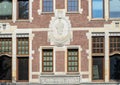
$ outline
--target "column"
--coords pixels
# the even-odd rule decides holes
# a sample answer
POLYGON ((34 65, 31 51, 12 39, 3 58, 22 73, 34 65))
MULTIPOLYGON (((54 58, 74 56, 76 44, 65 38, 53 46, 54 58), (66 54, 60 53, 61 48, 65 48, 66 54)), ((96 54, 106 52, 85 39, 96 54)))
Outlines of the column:
POLYGON ((105 32, 105 82, 109 82, 109 33, 107 32, 105 32))
POLYGON ((12 82, 15 83, 16 81, 16 35, 15 31, 12 35, 12 82))

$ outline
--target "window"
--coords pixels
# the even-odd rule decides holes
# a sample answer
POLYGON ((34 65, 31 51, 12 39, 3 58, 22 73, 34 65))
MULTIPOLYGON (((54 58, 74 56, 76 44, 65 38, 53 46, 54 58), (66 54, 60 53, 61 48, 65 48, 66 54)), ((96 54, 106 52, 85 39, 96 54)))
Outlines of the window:
POLYGON ((92 53, 95 54, 103 54, 104 52, 104 37, 102 36, 93 36, 92 39, 92 53))
POLYGON ((20 81, 28 81, 29 79, 29 37, 24 37, 29 35, 25 34, 27 35, 23 34, 17 34, 17 44, 16 42, 17 46, 17 80, 20 81))
POLYGON ((18 64, 17 69, 18 67, 18 79, 16 80, 21 81, 28 81, 29 79, 29 58, 27 57, 18 57, 17 60, 18 64))
POLYGON ((0 0, 0 19, 3 20, 4 19, 5 20, 12 19, 12 0, 0 0))
POLYGON ((104 76, 104 54, 105 56, 104 51, 104 42, 105 44, 104 40, 104 36, 93 36, 92 39, 92 80, 103 80, 104 78, 103 74, 104 76))
POLYGON ((104 7, 104 3, 103 5, 104 1, 105 0, 92 0, 92 18, 103 18, 104 16, 103 12, 104 14, 104 9, 103 11, 104 7))
POLYGON ((68 49, 68 53, 67 62, 67 66, 68 72, 78 72, 78 59, 79 61, 78 56, 78 49, 68 49))
POLYGON ((120 36, 111 36, 110 39, 110 53, 119 51, 120 53, 120 36))
POLYGON ((103 60, 104 62, 104 57, 100 56, 93 56, 92 61, 92 79, 95 80, 103 80, 104 78, 103 74, 104 75, 103 69, 104 71, 104 65, 103 60))
POLYGON ((18 19, 28 19, 29 17, 29 0, 18 0, 18 19))
POLYGON ((109 14, 110 17, 111 18, 120 18, 120 0, 109 0, 110 2, 109 1, 110 9, 109 13, 110 15, 109 14))
POLYGON ((79 1, 77 0, 67 0, 67 11, 70 12, 77 12, 78 10, 79 5, 78 7, 78 5, 79 1))
POLYGON ((43 0, 42 4, 43 2, 43 10, 42 8, 43 12, 53 12, 53 0, 43 0))
POLYGON ((12 53, 12 39, 10 38, 1 38, 0 41, 0 54, 7 54, 11 55, 12 53))
POLYGON ((45 72, 53 72, 53 50, 51 49, 45 49, 41 50, 43 51, 42 64, 43 68, 42 66, 42 71, 45 72))
POLYGON ((29 55, 29 38, 27 37, 21 37, 17 38, 17 55, 29 55))
POLYGON ((110 79, 115 80, 120 80, 120 55, 119 54, 115 54, 115 55, 110 56, 110 79))
POLYGON ((7 81, 12 81, 12 57, 6 55, 2 55, 1 57, 0 55, 0 81, 9 82, 7 81))

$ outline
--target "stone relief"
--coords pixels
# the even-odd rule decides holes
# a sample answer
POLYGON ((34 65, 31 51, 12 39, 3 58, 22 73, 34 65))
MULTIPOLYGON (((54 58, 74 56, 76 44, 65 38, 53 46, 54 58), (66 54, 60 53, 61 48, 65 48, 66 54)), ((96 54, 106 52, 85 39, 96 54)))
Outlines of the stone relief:
POLYGON ((70 42, 72 39, 72 33, 70 21, 68 16, 67 18, 65 15, 65 12, 62 10, 56 10, 55 15, 56 16, 51 18, 53 19, 50 21, 49 29, 50 29, 48 33, 48 39, 51 45, 61 46, 61 47, 65 45, 70 44, 70 42))

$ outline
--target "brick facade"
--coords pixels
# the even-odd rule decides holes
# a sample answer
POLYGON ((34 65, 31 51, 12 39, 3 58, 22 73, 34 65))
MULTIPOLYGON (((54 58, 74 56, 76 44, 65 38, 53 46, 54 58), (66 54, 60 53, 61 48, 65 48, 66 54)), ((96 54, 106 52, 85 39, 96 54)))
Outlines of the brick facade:
MULTIPOLYGON (((12 26, 16 26, 16 29, 26 29, 26 30, 30 29, 31 31, 30 37, 31 41, 30 45, 31 49, 30 49, 31 67, 30 72, 29 74, 31 78, 29 81, 29 82, 33 82, 33 80, 40 83, 40 78, 41 80, 41 82, 48 81, 49 83, 51 78, 52 82, 56 77, 56 75, 58 76, 59 74, 58 80, 55 81, 58 82, 61 84, 59 81, 59 76, 61 81, 62 81, 63 83, 65 78, 66 80, 68 79, 67 83, 66 83, 67 85, 69 80, 70 82, 72 79, 71 75, 75 75, 74 77, 74 81, 77 80, 75 81, 79 82, 79 78, 83 78, 81 79, 85 81, 83 82, 92 82, 91 75, 92 77, 92 68, 89 67, 92 65, 91 52, 91 42, 90 44, 91 38, 91 33, 94 32, 104 32, 109 33, 109 31, 104 31, 105 29, 104 29, 106 24, 111 26, 113 26, 112 21, 114 20, 90 20, 88 19, 89 11, 89 5, 88 7, 89 2, 88 1, 90 0, 81 0, 81 8, 83 9, 82 13, 69 13, 65 12, 65 16, 63 17, 67 17, 68 21, 70 21, 70 29, 69 29, 71 32, 70 38, 70 42, 66 44, 66 43, 62 45, 60 47, 55 44, 49 40, 48 36, 49 32, 53 31, 55 30, 50 30, 50 24, 52 20, 55 16, 55 12, 49 13, 43 13, 39 14, 38 11, 40 9, 41 3, 40 5, 40 0, 33 0, 32 5, 32 15, 33 19, 31 23, 29 20, 16 20, 16 22, 14 22, 11 20, 0 20, 0 23, 8 23, 12 26), (67 49, 69 48, 73 48, 78 49, 79 65, 78 64, 79 71, 74 73, 70 72, 67 72, 67 49), (42 54, 43 56, 42 49, 53 49, 53 71, 49 73, 50 72, 42 72, 42 63, 42 54), (45 79, 47 79, 46 75, 47 76, 50 78, 48 80, 45 79), (98 28, 99 28, 99 30, 95 30, 98 28), (102 30, 100 29, 101 27, 102 29, 102 30), (63 77, 64 79, 61 79, 63 77), (43 77, 43 81, 42 80, 43 77)), ((55 6, 56 10, 55 11, 59 9, 65 9, 66 3, 65 5, 65 0, 55 0, 55 6)), ((106 73, 105 81, 109 81, 106 79, 109 79, 109 75, 110 74, 106 73)), ((106 28, 107 29, 109 29, 109 26, 106 28)), ((106 55, 109 56, 109 55, 110 54, 106 55)), ((13 75, 16 76, 16 74, 13 75)))

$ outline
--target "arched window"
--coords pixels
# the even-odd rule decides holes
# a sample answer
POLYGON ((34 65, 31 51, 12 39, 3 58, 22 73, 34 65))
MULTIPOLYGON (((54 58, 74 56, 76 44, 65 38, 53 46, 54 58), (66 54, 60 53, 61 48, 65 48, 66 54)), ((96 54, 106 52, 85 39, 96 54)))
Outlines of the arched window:
POLYGON ((0 80, 3 80, 8 81, 12 80, 12 57, 10 57, 6 55, 2 55, 1 57, 0 55, 0 80))
POLYGON ((120 55, 119 54, 115 54, 115 55, 110 56, 110 79, 115 80, 120 80, 120 55))

